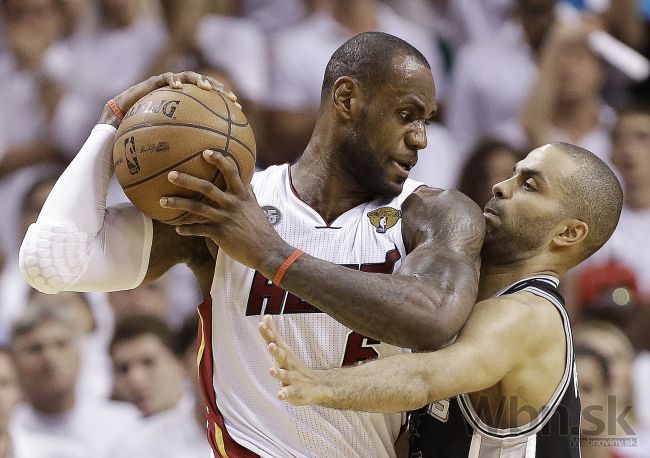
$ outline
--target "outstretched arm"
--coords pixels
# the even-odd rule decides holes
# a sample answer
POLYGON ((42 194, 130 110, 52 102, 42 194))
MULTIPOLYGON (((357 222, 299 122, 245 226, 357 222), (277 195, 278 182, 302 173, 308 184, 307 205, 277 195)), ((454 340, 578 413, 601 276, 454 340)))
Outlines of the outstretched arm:
MULTIPOLYGON (((419 188, 405 203, 403 210, 403 231, 408 253, 399 271, 392 275, 356 271, 304 254, 288 270, 280 283, 283 288, 320 309, 351 329, 370 337, 392 344, 418 350, 437 349, 455 336, 469 315, 477 295, 480 255, 485 228, 484 217, 480 209, 460 192, 419 188)), ((195 190, 207 197, 202 202, 170 197, 163 205, 193 212, 213 222, 208 225, 181 226, 178 231, 184 235, 198 235, 210 238, 231 257, 272 279, 280 266, 296 249, 280 238, 260 209, 251 191, 242 184, 233 161, 217 154, 203 156, 220 169, 228 185, 225 192, 210 183, 182 173, 170 180, 175 184, 195 190)))
POLYGON ((282 386, 277 397, 296 405, 317 404, 332 408, 376 412, 401 412, 419 408, 431 402, 463 393, 476 392, 493 386, 524 361, 529 352, 539 349, 545 338, 543 327, 531 319, 530 308, 516 300, 499 298, 478 303, 455 344, 435 352, 396 355, 352 367, 323 370, 308 369, 293 353, 291 349, 280 337, 270 316, 265 316, 259 328, 278 367, 271 369, 271 374, 282 386))
MULTIPOLYGON (((29 283, 38 290, 48 293, 56 293, 63 290, 80 291, 109 291, 134 288, 145 279, 155 278, 175 263, 186 262, 191 266, 203 263, 207 249, 203 240, 182 238, 171 229, 154 222, 128 203, 106 209, 106 194, 113 171, 112 154, 115 133, 120 121, 110 108, 106 106, 99 122, 82 148, 57 182, 45 203, 36 223, 30 226, 20 250, 20 268, 29 283)), ((219 83, 192 72, 177 74, 168 73, 150 78, 129 88, 114 99, 124 112, 144 95, 167 84, 178 88, 183 82, 196 84, 207 90, 222 90, 219 83)), ((233 94, 223 91, 226 96, 234 98, 233 94)))

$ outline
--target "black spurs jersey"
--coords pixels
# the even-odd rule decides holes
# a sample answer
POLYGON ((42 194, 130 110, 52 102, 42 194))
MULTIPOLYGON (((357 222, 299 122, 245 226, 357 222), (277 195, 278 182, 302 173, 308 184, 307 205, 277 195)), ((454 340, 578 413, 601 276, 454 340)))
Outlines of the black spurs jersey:
POLYGON ((467 395, 460 395, 448 400, 438 401, 410 414, 410 458, 575 458, 580 457, 580 405, 570 324, 562 297, 557 290, 559 282, 555 277, 541 275, 519 281, 500 292, 497 296, 515 293, 524 290, 546 299, 556 307, 562 318, 567 345, 566 365, 562 379, 549 402, 530 423, 514 428, 501 429, 488 426, 478 416, 467 395))

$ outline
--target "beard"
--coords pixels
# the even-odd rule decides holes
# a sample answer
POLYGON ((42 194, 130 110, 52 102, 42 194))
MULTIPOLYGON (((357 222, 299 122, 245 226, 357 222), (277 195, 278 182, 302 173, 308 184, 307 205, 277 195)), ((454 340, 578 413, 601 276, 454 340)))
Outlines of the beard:
POLYGON ((491 217, 486 224, 486 233, 481 255, 484 264, 495 265, 511 264, 523 260, 528 259, 543 250, 546 244, 548 235, 556 222, 547 215, 520 215, 516 217, 508 213, 501 207, 492 203, 491 207, 496 209, 499 213, 498 217, 499 221, 494 221, 491 217))
POLYGON ((354 177, 359 184, 374 195, 384 197, 396 197, 401 191, 402 183, 399 184, 390 182, 384 175, 384 169, 377 159, 377 155, 373 150, 368 141, 366 136, 359 130, 359 125, 363 123, 364 115, 362 115, 359 121, 342 141, 339 146, 340 162, 342 169, 354 177))

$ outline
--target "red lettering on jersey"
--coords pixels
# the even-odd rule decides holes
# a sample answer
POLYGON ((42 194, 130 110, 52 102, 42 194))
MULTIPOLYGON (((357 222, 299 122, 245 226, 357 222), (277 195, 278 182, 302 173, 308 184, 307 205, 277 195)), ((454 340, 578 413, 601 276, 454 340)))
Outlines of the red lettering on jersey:
MULTIPOLYGON (((277 286, 256 271, 252 283, 246 310, 246 316, 250 316, 268 314, 323 313, 320 309, 277 286)), ((386 253, 385 261, 380 263, 369 263, 360 265, 356 264, 348 264, 342 266, 366 272, 389 274, 393 272, 395 264, 401 257, 397 247, 386 253)))
POLYGON ((246 316, 268 314, 280 314, 284 300, 286 295, 286 291, 276 285, 256 271, 253 280, 247 305, 246 316))
POLYGON ((321 310, 307 302, 294 295, 289 293, 286 298, 284 309, 282 313, 286 314, 303 313, 320 313, 321 310))
POLYGON ((382 342, 362 335, 352 330, 348 336, 341 366, 351 366, 367 360, 378 358, 379 354, 373 346, 378 345, 382 342))
POLYGON ((360 270, 364 272, 378 273, 389 274, 393 273, 395 264, 401 257, 401 256, 397 248, 396 248, 386 253, 386 258, 385 262, 381 263, 374 263, 362 264, 360 270))

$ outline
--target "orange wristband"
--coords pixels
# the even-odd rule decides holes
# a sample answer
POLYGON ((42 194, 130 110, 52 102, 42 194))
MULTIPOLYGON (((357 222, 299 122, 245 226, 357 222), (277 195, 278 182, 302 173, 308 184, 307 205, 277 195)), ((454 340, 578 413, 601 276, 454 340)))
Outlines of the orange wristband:
POLYGON ((287 258, 281 265, 276 272, 272 280, 275 285, 279 285, 284 275, 288 269, 300 256, 304 254, 304 251, 297 249, 289 256, 287 258))
POLYGON ((120 108, 117 104, 114 99, 110 99, 107 103, 107 104, 113 113, 121 120, 125 117, 125 114, 120 108))

